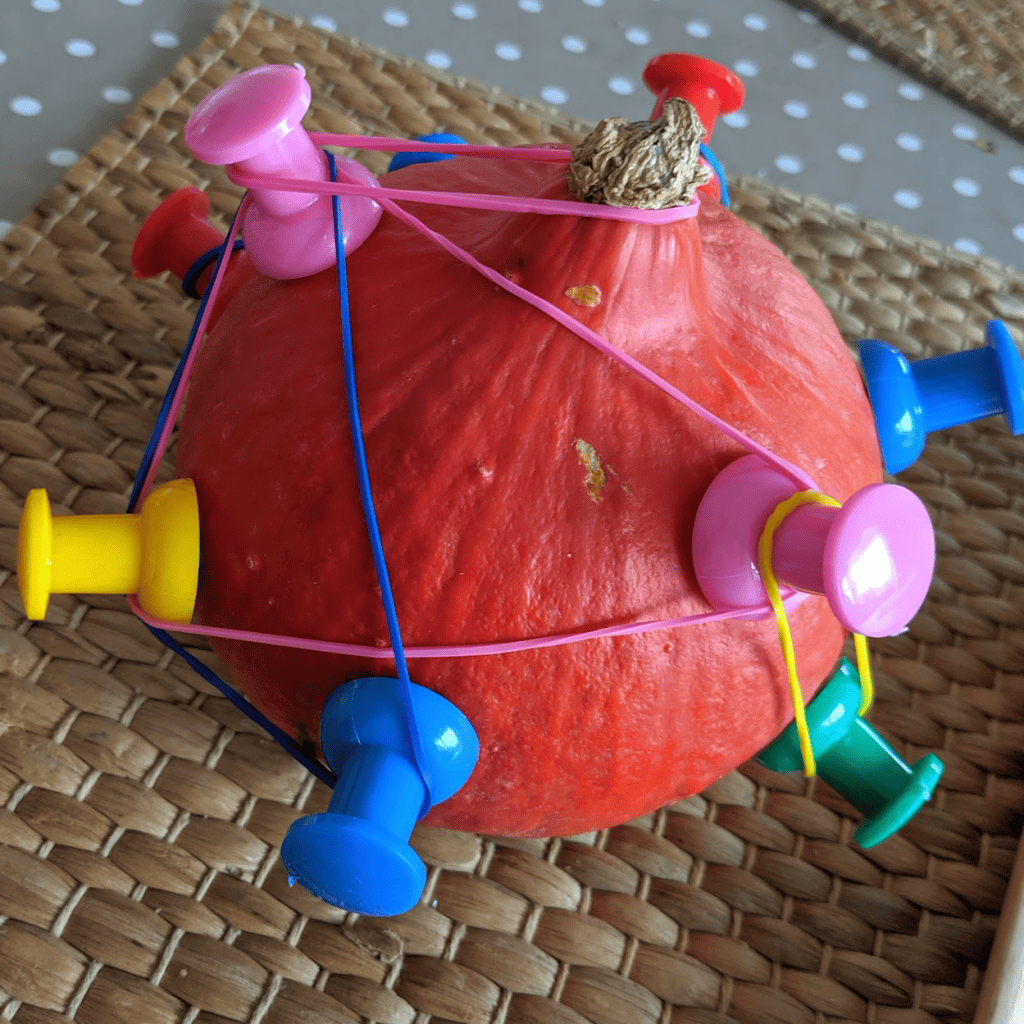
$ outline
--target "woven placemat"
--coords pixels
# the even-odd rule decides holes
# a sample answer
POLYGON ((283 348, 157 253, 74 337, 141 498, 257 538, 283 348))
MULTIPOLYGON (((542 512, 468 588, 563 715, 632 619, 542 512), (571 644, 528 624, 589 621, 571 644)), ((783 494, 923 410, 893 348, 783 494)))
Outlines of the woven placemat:
POLYGON ((1024 141, 1024 13, 1019 2, 1008 0, 789 0, 795 7, 813 12, 826 24, 871 49, 918 80, 943 93, 1020 141, 1024 141))
MULTIPOLYGON (((181 133, 192 105, 232 73, 264 62, 303 62, 314 90, 309 127, 327 131, 411 135, 442 128, 474 141, 508 144, 572 140, 587 128, 552 111, 236 3, 194 54, 144 97, 117 131, 101 140, 0 244, 0 566, 0 724, 0 1017, 22 1024, 318 1024, 360 1021, 484 1024, 823 1024, 827 1021, 906 1024, 969 1020, 975 1010, 1024 815, 1024 448, 994 419, 934 435, 924 458, 904 477, 934 513, 941 556, 931 598, 906 635, 873 644, 878 700, 871 719, 908 760, 935 749, 948 765, 939 793, 901 834, 866 852, 852 842, 858 816, 824 784, 744 765, 703 794, 607 832, 568 839, 506 840, 422 828, 413 838, 430 871, 422 905, 396 919, 347 917, 287 883, 277 847, 296 815, 326 806, 328 794, 224 699, 157 643, 117 598, 53 598, 45 623, 25 622, 13 573, 20 506, 30 487, 46 486, 58 511, 120 513, 195 310, 174 281, 132 279, 130 245, 145 215, 172 190, 191 183, 206 189, 222 218, 231 214, 239 194, 222 174, 192 162, 181 133)), ((1001 315, 1017 338, 1024 323, 1024 277, 749 179, 731 182, 735 211, 780 246, 813 283, 848 340, 877 336, 918 357, 981 344, 985 320, 1001 315)), ((216 668, 213 654, 190 637, 191 650, 216 668)), ((386 155, 366 159, 379 172, 386 155)))

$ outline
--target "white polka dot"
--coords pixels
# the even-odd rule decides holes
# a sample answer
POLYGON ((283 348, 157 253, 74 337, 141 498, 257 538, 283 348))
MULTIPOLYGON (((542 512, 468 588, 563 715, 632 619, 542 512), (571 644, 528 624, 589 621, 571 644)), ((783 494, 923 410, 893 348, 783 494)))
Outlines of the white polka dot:
POLYGON ((786 115, 796 119, 803 119, 808 117, 810 113, 810 107, 805 101, 792 100, 786 102, 783 108, 786 115))
POLYGON ((791 59, 792 63, 799 68, 807 70, 814 69, 818 63, 817 55, 809 51, 801 50, 793 53, 791 59))
POLYGON ((595 7, 600 7, 604 5, 604 0, 583 0, 583 3, 588 6, 595 7))
POLYGON ((957 251, 973 255, 981 255, 982 251, 982 247, 980 243, 973 239, 967 238, 958 238, 953 243, 953 248, 957 251))
POLYGON ((1018 224, 1012 229, 1012 233, 1018 241, 1024 242, 1024 224, 1018 224))
POLYGON ((904 132, 896 136, 895 141, 897 146, 901 149, 908 152, 918 152, 923 148, 924 144, 923 140, 918 136, 912 133, 904 132))
POLYGON ((740 129, 747 127, 750 123, 749 116, 745 111, 736 111, 725 115, 720 118, 721 122, 733 128, 740 129))
POLYGON ((545 101, 554 105, 564 104, 568 99, 568 95, 564 89, 556 86, 546 86, 541 91, 541 96, 545 101))
POLYGON ((124 6, 131 6, 129 7, 140 6, 143 2, 143 0, 118 0, 119 3, 124 6))
POLYGON ((918 101, 922 99, 925 91, 915 83, 911 82, 905 82, 900 84, 897 90, 898 94, 903 98, 912 101, 918 101))
POLYGON ((0 219, 0 239, 2 239, 13 229, 14 225, 12 222, 0 219))
POLYGON ((774 162, 776 167, 781 171, 788 174, 799 174, 803 169, 803 165, 802 161, 798 156, 790 154, 782 154, 777 156, 774 162))
POLYGON ((863 147, 854 143, 847 142, 840 145, 837 149, 837 154, 842 160, 852 163, 859 163, 864 159, 865 153, 863 147))
POLYGON ((508 61, 515 61, 520 59, 522 55, 521 47, 511 42, 499 42, 495 48, 496 55, 501 59, 508 61))
POLYGON ((7 61, 7 55, 4 51, 0 50, 0 66, 7 61))
POLYGON ((102 89, 102 97, 108 102, 114 104, 124 104, 130 102, 134 95, 127 89, 123 87, 112 86, 102 89))
POLYGON ((61 4, 60 0, 32 0, 31 5, 37 11, 49 13, 55 12, 61 10, 61 4))
POLYGON ((711 33, 711 27, 707 22, 700 20, 691 20, 685 24, 685 30, 690 37, 699 38, 708 38, 711 33))
POLYGON ((15 113, 24 116, 34 116, 39 114, 42 110, 42 105, 39 100, 28 96, 18 96, 11 100, 9 105, 11 110, 15 113))
POLYGON ((952 133, 955 138, 965 141, 975 141, 978 137, 978 132, 970 125, 962 122, 954 124, 952 128, 952 133))
POLYGON ((752 13, 743 17, 743 25, 748 29, 752 31, 765 31, 768 27, 768 20, 762 14, 752 13))
POLYGON ((906 209, 918 209, 922 204, 922 197, 918 193, 908 189, 900 189, 894 194, 893 198, 897 205, 906 209))
POLYGON ((843 104, 852 109, 863 110, 869 105, 869 99, 865 94, 852 90, 844 93, 842 97, 843 104))
POLYGON ((759 64, 755 61, 747 59, 741 59, 734 63, 733 68, 736 73, 744 77, 756 77, 760 70, 759 64))
POLYGON ((478 14, 476 6, 471 3, 463 2, 456 2, 451 6, 451 11, 454 16, 462 20, 472 20, 476 18, 478 14))
POLYGON ((636 45, 644 46, 650 43, 651 37, 648 30, 639 26, 631 26, 625 30, 625 37, 627 41, 636 45))
POLYGON ((338 27, 336 20, 329 16, 321 14, 317 14, 310 18, 310 23, 315 27, 327 31, 336 32, 338 27))
POLYGON ((564 35, 561 40, 561 44, 562 48, 569 52, 578 54, 583 53, 587 50, 587 44, 585 40, 578 36, 574 35, 564 35))
POLYGON ((837 204, 836 205, 836 209, 850 214, 854 214, 857 212, 857 208, 855 204, 846 202, 842 202, 837 204))
POLYGON ((798 17, 803 23, 811 25, 819 24, 816 16, 809 11, 804 10, 799 12, 798 17))
POLYGON ((1008 177, 1015 183, 1024 185, 1024 167, 1020 166, 1013 166, 1008 172, 1008 177))
POLYGON ((614 76, 608 80, 608 88, 613 92, 619 95, 631 95, 635 90, 635 84, 629 79, 623 76, 614 76))
POLYGON ((157 47, 167 49, 174 49, 180 45, 180 39, 175 33, 164 30, 158 30, 151 33, 150 38, 151 42, 157 47))
POLYGON ((92 42, 82 39, 71 39, 66 42, 64 48, 69 55, 80 57, 89 57, 95 55, 96 51, 96 47, 92 42))
POLYGON ((409 15, 403 10, 396 8, 385 8, 382 13, 382 18, 385 23, 392 27, 406 27, 409 23, 409 15))
POLYGON ((56 148, 49 151, 47 155, 47 160, 51 165, 59 167, 68 167, 74 164, 78 159, 78 153, 72 149, 64 148, 56 148))
POLYGON ((518 0, 518 6, 522 11, 530 13, 540 13, 543 9, 543 3, 539 0, 518 0))
POLYGON ((451 68, 452 63, 452 59, 446 52, 439 50, 430 50, 425 55, 424 59, 426 63, 436 68, 443 69, 451 68))
POLYGON ((859 62, 866 62, 871 60, 871 53, 866 49, 857 45, 849 45, 846 50, 847 56, 852 60, 859 62))
POLYGON ((976 180, 966 177, 959 177, 953 180, 952 186, 955 192, 964 197, 975 197, 979 195, 981 191, 981 186, 976 180))

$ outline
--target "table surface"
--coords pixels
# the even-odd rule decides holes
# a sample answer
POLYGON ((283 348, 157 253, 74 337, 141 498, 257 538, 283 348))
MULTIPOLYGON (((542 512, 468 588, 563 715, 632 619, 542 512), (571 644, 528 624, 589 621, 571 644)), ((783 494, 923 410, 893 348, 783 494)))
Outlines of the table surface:
MULTIPOLYGON (((727 172, 747 174, 846 206, 860 214, 1013 266, 1024 266, 1024 147, 781 0, 415 0, 372 0, 358 5, 329 0, 276 0, 275 10, 519 95, 547 101, 571 114, 594 120, 616 113, 638 121, 648 116, 652 100, 639 80, 645 61, 667 49, 701 53, 734 67, 746 80, 749 96, 742 111, 721 121, 712 143, 727 172)), ((213 0, 3 0, 0 24, 0 146, 6 156, 0 169, 0 231, 6 230, 99 136, 114 126, 135 97, 160 78, 209 31, 223 5, 213 0)))

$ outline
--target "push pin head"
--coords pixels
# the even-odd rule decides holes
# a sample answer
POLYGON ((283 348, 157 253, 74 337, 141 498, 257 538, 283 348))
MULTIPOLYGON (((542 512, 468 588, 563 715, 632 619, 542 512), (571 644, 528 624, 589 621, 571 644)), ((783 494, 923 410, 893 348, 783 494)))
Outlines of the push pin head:
POLYGON ((18 577, 23 604, 29 619, 44 619, 51 593, 136 594, 143 609, 156 618, 182 623, 190 621, 196 599, 199 565, 199 519, 195 488, 190 480, 174 480, 151 491, 138 514, 114 515, 52 516, 46 490, 31 490, 23 509, 18 538, 18 577))
POLYGON ((464 715, 441 695, 413 683, 410 688, 415 721, 407 721, 398 679, 368 676, 342 685, 330 695, 321 715, 321 748, 325 759, 338 778, 328 811, 299 819, 290 827, 280 850, 290 877, 324 901, 349 911, 378 916, 390 916, 409 910, 420 898, 426 879, 425 867, 408 842, 416 821, 434 805, 450 797, 467 782, 480 752, 476 734, 464 715), (409 735, 415 729, 430 778, 430 791, 419 769, 409 735))
MULTIPOLYGON (((809 504, 798 506, 782 520, 774 535, 771 564, 780 585, 802 592, 824 594, 834 614, 848 630, 870 636, 890 636, 904 629, 923 602, 931 582, 935 560, 934 532, 926 507, 908 489, 880 483, 861 489, 840 508, 809 504)), ((764 606, 766 599, 758 561, 758 544, 770 512, 795 493, 789 478, 753 454, 733 462, 714 479, 699 507, 693 531, 694 564, 704 596, 718 611, 764 606)))
POLYGON ((695 108, 706 131, 706 141, 710 140, 718 115, 724 113, 732 113, 741 107, 745 97, 745 88, 741 79, 728 68, 709 59, 689 54, 665 53, 650 59, 643 73, 643 81, 657 99, 650 120, 656 120, 661 114, 665 101, 671 97, 678 97, 687 101, 695 108))
MULTIPOLYGON (((186 143, 203 163, 225 165, 229 176, 278 176, 322 182, 329 180, 326 154, 315 146, 301 123, 311 101, 311 90, 301 67, 290 65, 262 65, 233 77, 207 95, 194 109, 185 128, 186 143)), ((253 266, 268 276, 280 279, 305 277, 333 266, 336 260, 331 196, 254 186, 249 189, 253 200, 241 228, 253 266)), ((353 252, 375 228, 383 210, 370 198, 350 196, 340 198, 346 255, 353 252)), ((339 159, 339 180, 375 187, 378 183, 372 174, 353 160, 339 159)))
POLYGON ((986 343, 983 347, 909 362, 896 348, 875 340, 861 340, 859 347, 865 381, 873 412, 886 471, 894 475, 913 464, 923 451, 928 433, 1002 413, 1014 435, 1024 432, 1024 362, 1004 324, 996 319, 986 324, 986 343))
MULTIPOLYGON (((388 172, 394 171, 413 164, 444 161, 452 159, 454 154, 449 153, 417 151, 395 153, 388 167, 388 172)), ((447 133, 432 133, 417 137, 414 141, 424 143, 465 144, 465 140, 456 135, 447 133)))
POLYGON ((132 263, 136 278, 149 278, 170 269, 178 278, 184 278, 197 259, 208 251, 224 242, 224 236, 207 220, 211 204, 205 193, 190 186, 179 189, 166 198, 150 213, 136 237, 132 252, 132 263))
MULTIPOLYGON (((870 848, 901 829, 932 796, 944 770, 943 762, 935 754, 927 754, 911 768, 897 753, 858 713, 861 697, 860 680, 856 669, 845 657, 833 677, 806 708, 806 716, 818 774, 866 816, 854 838, 862 848, 870 848)), ((795 771, 804 767, 797 728, 794 722, 756 758, 764 766, 777 771, 795 771)))

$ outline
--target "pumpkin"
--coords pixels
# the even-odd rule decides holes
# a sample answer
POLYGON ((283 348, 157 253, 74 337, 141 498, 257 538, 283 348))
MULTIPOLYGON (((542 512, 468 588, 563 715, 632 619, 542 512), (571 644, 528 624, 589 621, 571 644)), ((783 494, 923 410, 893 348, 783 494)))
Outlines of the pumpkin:
MULTIPOLYGON (((346 259, 355 363, 371 484, 404 643, 425 648, 518 640, 708 612, 695 575, 690 543, 699 502, 718 472, 747 452, 740 444, 542 312, 489 281, 386 211, 372 234, 346 259)), ((410 205, 416 216, 508 279, 558 307, 754 440, 808 473, 822 491, 841 501, 882 477, 872 412, 854 363, 822 302, 779 251, 703 191, 698 216, 665 224, 410 205)), ((177 473, 195 482, 201 515, 202 561, 196 620, 214 626, 387 647, 388 635, 359 499, 346 415, 337 275, 333 269, 292 281, 266 278, 236 253, 191 377, 178 440, 177 473)), ((700 790, 764 748, 793 719, 787 676, 773 619, 734 619, 478 656, 410 658, 412 681, 443 695, 469 717, 480 740, 480 760, 465 787, 429 812, 427 823, 479 832, 520 836, 570 835, 621 823, 700 790)), ((217 639, 211 642, 246 698, 295 739, 315 750, 321 709, 335 688, 361 676, 394 674, 392 660, 217 639)), ((570 199, 565 164, 462 157, 409 165, 380 179, 396 187, 570 199)), ((789 614, 805 699, 816 692, 837 661, 846 634, 822 598, 811 596, 789 614)))

